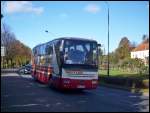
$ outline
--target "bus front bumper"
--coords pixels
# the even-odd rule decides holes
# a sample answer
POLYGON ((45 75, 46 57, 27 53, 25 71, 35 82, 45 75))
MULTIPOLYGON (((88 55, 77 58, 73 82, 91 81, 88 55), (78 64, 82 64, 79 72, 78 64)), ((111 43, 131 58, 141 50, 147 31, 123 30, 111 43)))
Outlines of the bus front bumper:
POLYGON ((74 79, 71 79, 63 78, 61 84, 61 88, 66 89, 96 89, 98 85, 98 80, 92 79, 94 80, 84 80, 76 79, 78 80, 74 79))

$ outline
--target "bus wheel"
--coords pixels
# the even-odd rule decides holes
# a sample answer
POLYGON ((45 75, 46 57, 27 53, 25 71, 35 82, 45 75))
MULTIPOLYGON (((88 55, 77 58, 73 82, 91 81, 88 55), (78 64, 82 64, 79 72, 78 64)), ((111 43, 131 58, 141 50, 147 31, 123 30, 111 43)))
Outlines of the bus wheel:
POLYGON ((50 77, 48 81, 48 85, 50 88, 54 88, 54 86, 52 82, 52 79, 50 77))
POLYGON ((33 75, 33 80, 36 81, 38 81, 38 79, 34 76, 33 75))
POLYGON ((35 76, 36 72, 34 72, 34 75, 32 75, 34 81, 38 81, 38 80, 35 76))

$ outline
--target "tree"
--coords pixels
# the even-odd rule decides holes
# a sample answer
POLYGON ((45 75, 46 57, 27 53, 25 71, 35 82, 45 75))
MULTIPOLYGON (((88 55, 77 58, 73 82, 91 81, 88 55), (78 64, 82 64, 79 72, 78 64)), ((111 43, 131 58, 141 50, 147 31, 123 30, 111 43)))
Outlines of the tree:
POLYGON ((130 46, 130 42, 127 37, 123 37, 120 42, 119 45, 119 47, 118 48, 126 46, 130 46))
POLYGON ((145 41, 148 37, 145 33, 142 37, 142 41, 145 41))
POLYGON ((113 53, 110 53, 110 62, 115 65, 116 64, 118 63, 118 58, 117 60, 115 52, 111 52, 113 53))
POLYGON ((15 35, 14 34, 10 32, 10 29, 8 25, 7 27, 7 25, 3 23, 2 25, 2 29, 1 34, 2 34, 1 39, 2 45, 5 46, 6 50, 6 54, 5 58, 8 65, 9 60, 12 60, 13 55, 14 55, 12 51, 11 52, 11 47, 15 40, 15 35))
POLYGON ((130 48, 131 46, 130 51, 137 47, 137 44, 134 40, 132 43, 131 41, 130 48))
POLYGON ((120 42, 118 47, 115 52, 117 58, 122 60, 127 57, 130 57, 130 49, 131 51, 130 47, 131 49, 131 44, 127 37, 123 37, 120 42))
POLYGON ((132 45, 132 44, 127 37, 123 37, 123 39, 122 37, 117 48, 114 52, 110 53, 110 60, 112 67, 116 67, 120 68, 121 66, 124 67, 125 66, 124 63, 125 65, 125 60, 129 58, 130 58, 130 52, 134 47, 136 45, 132 45))
POLYGON ((5 59, 7 66, 12 67, 16 64, 17 66, 25 64, 30 61, 31 51, 31 49, 22 43, 18 40, 16 40, 16 35, 15 37, 14 33, 11 32, 9 28, 6 24, 3 24, 1 34, 1 41, 3 46, 5 46, 6 50, 6 54, 5 59))

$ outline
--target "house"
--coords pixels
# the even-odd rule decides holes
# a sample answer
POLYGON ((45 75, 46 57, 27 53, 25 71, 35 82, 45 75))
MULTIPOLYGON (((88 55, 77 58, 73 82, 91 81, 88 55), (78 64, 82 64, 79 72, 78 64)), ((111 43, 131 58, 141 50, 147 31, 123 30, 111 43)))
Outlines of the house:
POLYGON ((134 49, 131 51, 131 58, 138 58, 143 60, 145 64, 148 64, 149 62, 148 63, 149 59, 149 39, 145 41, 144 41, 140 44, 134 49))

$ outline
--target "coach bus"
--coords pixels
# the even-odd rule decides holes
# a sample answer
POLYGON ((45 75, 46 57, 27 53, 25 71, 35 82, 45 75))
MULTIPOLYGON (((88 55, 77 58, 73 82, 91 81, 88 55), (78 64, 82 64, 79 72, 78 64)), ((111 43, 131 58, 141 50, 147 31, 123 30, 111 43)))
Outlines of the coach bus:
POLYGON ((40 44, 33 48, 32 53, 32 77, 37 80, 41 82, 60 89, 95 89, 98 85, 98 46, 101 46, 95 40, 79 38, 69 37, 63 37, 48 42, 46 43, 40 44))

